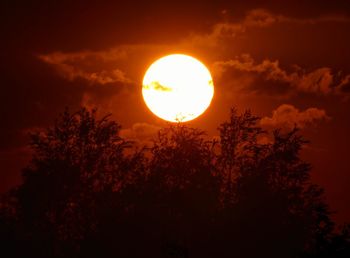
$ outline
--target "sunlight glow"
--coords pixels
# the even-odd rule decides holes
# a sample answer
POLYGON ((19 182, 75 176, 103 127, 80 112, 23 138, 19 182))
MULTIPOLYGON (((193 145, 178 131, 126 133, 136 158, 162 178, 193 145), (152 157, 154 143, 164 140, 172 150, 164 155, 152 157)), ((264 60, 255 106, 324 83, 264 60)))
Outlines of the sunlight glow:
POLYGON ((214 88, 212 78, 210 72, 201 62, 194 58, 183 54, 172 54, 156 60, 148 69, 143 80, 142 94, 147 106, 154 114, 163 119, 171 122, 175 122, 179 121, 183 122, 195 119, 199 116, 207 109, 211 102, 214 92, 214 88))

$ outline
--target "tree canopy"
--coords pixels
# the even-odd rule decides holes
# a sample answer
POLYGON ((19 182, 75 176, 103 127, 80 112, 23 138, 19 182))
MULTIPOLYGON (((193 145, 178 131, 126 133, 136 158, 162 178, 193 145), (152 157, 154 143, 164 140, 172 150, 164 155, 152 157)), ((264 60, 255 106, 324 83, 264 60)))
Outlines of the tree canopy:
POLYGON ((337 233, 321 188, 310 181, 311 166, 300 158, 300 152, 306 142, 297 129, 284 133, 278 130, 267 132, 259 127, 259 118, 247 111, 240 115, 232 108, 229 119, 218 126, 219 137, 211 138, 199 129, 191 128, 182 123, 172 124, 160 130, 151 148, 132 148, 134 143, 119 136, 121 126, 106 116, 99 118, 95 110, 90 111, 84 108, 73 114, 67 110, 58 118, 54 126, 33 135, 31 143, 34 153, 31 164, 23 170, 23 183, 2 197, 0 209, 0 238, 5 250, 13 257, 239 257, 344 257, 349 255, 349 227, 345 226, 342 231, 337 233))

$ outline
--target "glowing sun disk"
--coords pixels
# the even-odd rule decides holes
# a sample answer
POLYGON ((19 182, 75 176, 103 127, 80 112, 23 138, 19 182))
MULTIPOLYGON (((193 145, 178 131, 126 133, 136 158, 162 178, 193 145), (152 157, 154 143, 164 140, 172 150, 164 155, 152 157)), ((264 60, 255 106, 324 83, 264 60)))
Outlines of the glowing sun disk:
POLYGON ((214 93, 214 88, 212 78, 209 71, 201 62, 194 58, 186 55, 178 54, 172 54, 159 59, 152 64, 148 69, 143 80, 142 94, 148 108, 157 116, 165 120, 173 122, 179 121, 184 122, 194 119, 203 113, 209 106, 214 93))

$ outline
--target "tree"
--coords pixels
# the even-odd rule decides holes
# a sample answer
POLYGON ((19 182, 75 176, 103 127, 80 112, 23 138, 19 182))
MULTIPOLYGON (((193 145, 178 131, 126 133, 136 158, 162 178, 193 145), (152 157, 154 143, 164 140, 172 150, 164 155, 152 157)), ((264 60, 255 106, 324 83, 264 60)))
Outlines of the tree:
POLYGON ((130 144, 118 136, 120 126, 106 116, 100 119, 96 119, 96 110, 89 111, 82 108, 79 112, 71 114, 67 110, 59 117, 54 126, 43 132, 33 134, 31 145, 35 152, 30 166, 24 170, 23 175, 24 183, 17 189, 18 205, 18 217, 23 226, 23 232, 24 242, 28 243, 27 248, 38 256, 49 257, 64 256, 64 252, 74 252, 78 250, 80 241, 95 232, 102 212, 107 212, 100 203, 111 201, 113 197, 128 182, 130 173, 137 169, 137 162, 132 158, 128 158, 122 154, 130 144))
MULTIPOLYGON (((308 248, 315 249, 314 241, 321 236, 328 237, 333 230, 333 223, 330 218, 329 208, 324 201, 322 189, 310 182, 311 165, 300 159, 300 151, 306 142, 299 134, 297 128, 284 134, 276 129, 270 136, 270 143, 259 143, 260 138, 269 136, 258 125, 259 118, 254 116, 248 111, 239 116, 233 108, 229 122, 224 123, 219 127, 221 142, 221 152, 219 156, 219 164, 222 169, 223 180, 225 189, 227 210, 228 215, 225 224, 229 224, 240 229, 232 236, 231 241, 237 243, 239 253, 244 253, 246 257, 255 257, 259 255, 273 257, 296 257, 308 248), (250 247, 254 246, 255 250, 250 247)), ((225 233, 224 239, 231 235, 231 231, 225 233)))
POLYGON ((259 128, 259 118, 247 111, 240 115, 232 108, 230 119, 219 126, 219 139, 211 140, 204 132, 179 123, 161 129, 151 148, 130 148, 133 143, 119 137, 120 126, 107 116, 98 119, 96 110, 83 109, 72 114, 65 110, 53 127, 32 136, 32 146, 35 151, 32 162, 24 171, 22 185, 15 189, 3 199, 0 211, 0 235, 11 234, 7 246, 23 246, 13 257, 225 257, 324 257, 328 255, 338 257, 349 252, 349 235, 346 226, 341 234, 334 233, 334 225, 321 188, 311 183, 310 178, 311 166, 300 158, 300 151, 306 142, 296 129, 286 133, 277 130, 271 133, 259 128))
POLYGON ((180 123, 175 125, 171 125, 159 132, 158 137, 151 149, 151 157, 149 165, 149 175, 144 184, 146 188, 144 191, 149 198, 146 206, 151 207, 150 213, 158 227, 154 225, 162 234, 162 241, 165 241, 164 245, 165 250, 172 250, 176 249, 179 253, 186 253, 188 248, 192 256, 199 257, 207 256, 207 251, 201 247, 211 241, 211 237, 213 222, 217 216, 219 206, 218 199, 220 193, 219 183, 213 161, 214 157, 213 153, 214 143, 205 139, 205 133, 197 129, 190 128, 180 123), (157 224, 161 222, 162 225, 157 224))

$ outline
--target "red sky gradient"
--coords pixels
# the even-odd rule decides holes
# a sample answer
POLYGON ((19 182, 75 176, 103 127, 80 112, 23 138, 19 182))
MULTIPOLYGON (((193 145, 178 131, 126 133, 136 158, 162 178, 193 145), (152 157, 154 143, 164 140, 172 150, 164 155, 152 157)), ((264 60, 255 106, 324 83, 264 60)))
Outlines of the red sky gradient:
POLYGON ((216 127, 228 117, 230 107, 236 107, 240 110, 249 109, 262 117, 261 125, 268 128, 300 126, 304 135, 311 141, 302 155, 313 164, 313 180, 325 188, 327 197, 332 209, 336 211, 335 217, 339 222, 350 221, 350 163, 349 159, 350 133, 350 5, 349 1, 189 1, 169 3, 165 1, 125 1, 53 1, 3 1, 0 5, 1 46, 0 79, 1 90, 0 165, 0 193, 20 182, 20 170, 30 160, 30 152, 27 147, 29 132, 51 125, 58 114, 68 107, 74 110, 81 106, 98 107, 100 112, 111 112, 114 119, 124 126, 123 136, 145 139, 166 123, 155 117, 146 107, 141 96, 141 83, 144 72, 152 62, 163 55, 174 53, 184 53, 194 56, 206 64, 212 73, 215 87, 214 99, 208 110, 201 117, 188 124, 207 131, 209 135, 216 136, 216 127))

